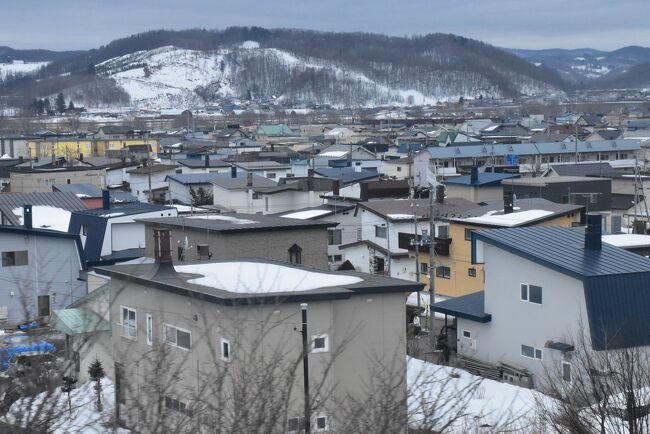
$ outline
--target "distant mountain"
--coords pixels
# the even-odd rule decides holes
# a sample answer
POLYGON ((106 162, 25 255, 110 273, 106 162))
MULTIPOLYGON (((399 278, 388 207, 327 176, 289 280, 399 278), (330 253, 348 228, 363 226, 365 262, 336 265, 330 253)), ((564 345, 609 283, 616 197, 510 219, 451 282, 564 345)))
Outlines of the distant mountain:
POLYGON ((545 66, 558 72, 562 78, 576 84, 580 84, 588 86, 596 86, 609 85, 615 83, 615 78, 625 73, 630 69, 638 65, 650 62, 650 48, 635 46, 630 46, 612 51, 603 51, 586 48, 582 49, 555 49, 533 50, 511 49, 506 50, 523 58, 538 66, 545 66))
POLYGON ((568 86, 556 72, 543 66, 537 67, 514 55, 478 41, 452 35, 438 34, 407 38, 361 33, 328 33, 303 30, 248 28, 238 27, 219 31, 194 30, 149 32, 114 41, 105 46, 53 61, 29 78, 6 81, 0 87, 0 92, 29 100, 62 92, 78 102, 93 104, 130 104, 149 107, 187 107, 232 98, 263 100, 274 98, 299 102, 325 103, 342 106, 366 106, 396 104, 419 104, 463 98, 515 97, 521 95, 562 93, 568 86))
POLYGON ((37 49, 29 50, 23 50, 15 49, 5 46, 0 46, 0 63, 7 63, 15 60, 27 62, 48 62, 65 59, 83 53, 83 51, 54 51, 37 49))
POLYGON ((614 77, 605 77, 597 82, 594 86, 605 88, 620 88, 643 89, 650 89, 650 63, 643 63, 631 67, 627 70, 614 77))

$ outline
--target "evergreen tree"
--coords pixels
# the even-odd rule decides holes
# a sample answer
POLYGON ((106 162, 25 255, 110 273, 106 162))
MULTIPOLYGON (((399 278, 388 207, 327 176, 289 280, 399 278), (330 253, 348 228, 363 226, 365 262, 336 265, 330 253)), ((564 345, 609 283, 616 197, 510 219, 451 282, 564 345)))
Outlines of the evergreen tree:
POLYGON ((65 99, 63 94, 59 93, 56 98, 55 105, 56 112, 60 114, 64 113, 66 108, 65 99))
POLYGON ((75 110, 75 106, 72 100, 72 98, 69 102, 67 109, 68 111, 72 111, 75 110))
POLYGON ((196 206, 207 205, 213 205, 213 194, 206 190, 202 187, 200 187, 196 190, 190 187, 190 194, 192 198, 192 205, 196 206))
POLYGON ((45 98, 41 101, 43 101, 43 112, 48 115, 54 114, 52 112, 52 107, 49 98, 45 98))
POLYGON ((74 388, 77 381, 77 380, 72 377, 68 376, 63 376, 62 378, 63 384, 61 388, 63 392, 67 394, 68 404, 70 414, 71 412, 71 401, 70 394, 71 392, 74 388))
POLYGON ((101 362, 96 358, 88 368, 88 373, 91 380, 95 381, 96 401, 96 407, 97 411, 102 411, 103 409, 101 398, 101 380, 105 377, 105 373, 101 362))

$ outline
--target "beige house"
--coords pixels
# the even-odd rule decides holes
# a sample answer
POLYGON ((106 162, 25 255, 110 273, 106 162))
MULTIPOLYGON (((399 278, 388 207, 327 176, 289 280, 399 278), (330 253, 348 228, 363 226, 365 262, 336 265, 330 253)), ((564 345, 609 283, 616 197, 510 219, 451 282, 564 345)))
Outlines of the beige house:
POLYGON ((35 169, 25 168, 12 168, 10 171, 10 191, 21 193, 44 192, 52 192, 52 185, 61 184, 91 184, 99 188, 105 188, 105 183, 106 171, 102 169, 72 167, 74 168, 35 169))

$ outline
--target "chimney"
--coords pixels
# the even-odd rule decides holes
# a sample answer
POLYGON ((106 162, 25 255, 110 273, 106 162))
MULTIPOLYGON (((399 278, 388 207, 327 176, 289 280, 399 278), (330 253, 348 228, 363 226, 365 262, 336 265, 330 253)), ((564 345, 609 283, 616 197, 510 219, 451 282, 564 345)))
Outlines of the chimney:
POLYGON ((335 196, 339 196, 340 194, 340 180, 337 179, 333 181, 333 195, 335 196))
POLYGON ((168 229, 158 229, 154 231, 154 241, 155 257, 156 263, 163 264, 172 262, 171 251, 171 231, 168 229))
POLYGON ((253 174, 252 172, 248 172, 246 178, 246 182, 248 187, 252 187, 253 185, 253 174))
POLYGON ((19 156, 18 158, 19 164, 25 163, 24 162, 24 158, 23 156, 19 156))
POLYGON ((508 214, 512 213, 514 209, 513 196, 513 191, 504 191, 503 194, 504 209, 503 212, 504 214, 508 214))
POLYGON ((32 218, 32 205, 23 205, 23 223, 24 227, 28 229, 32 229, 33 225, 32 218))
POLYGON ((205 168, 209 168, 210 164, 210 158, 209 154, 206 154, 204 158, 205 164, 205 168))
POLYGON ((237 167, 235 166, 231 166, 231 178, 237 178, 237 167))
POLYGON ((85 154, 81 153, 79 155, 79 161, 83 162, 84 160, 84 155, 85 154))
POLYGON ((314 175, 314 169, 310 168, 308 170, 308 177, 313 177, 314 175))
POLYGON ((598 214, 587 214, 587 224, 585 230, 585 250, 600 251, 602 246, 602 216, 598 214))
POLYGON ((473 185, 477 184, 478 182, 478 167, 471 167, 470 178, 470 184, 473 185))
POLYGON ((443 185, 437 185, 435 189, 435 202, 439 204, 443 204, 444 203, 445 193, 445 186, 443 185))
POLYGON ((105 189, 103 190, 102 191, 102 209, 107 210, 111 209, 110 208, 110 191, 105 189))

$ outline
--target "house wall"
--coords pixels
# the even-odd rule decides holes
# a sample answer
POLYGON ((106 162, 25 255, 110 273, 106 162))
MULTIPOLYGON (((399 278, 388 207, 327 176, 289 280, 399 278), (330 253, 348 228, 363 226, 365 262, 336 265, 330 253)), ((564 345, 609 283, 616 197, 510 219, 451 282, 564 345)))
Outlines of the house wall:
MULTIPOLYGON (((481 227, 454 222, 450 222, 449 233, 452 241, 449 247, 449 256, 438 255, 436 259, 437 265, 450 266, 450 278, 435 277, 435 287, 436 293, 445 296, 456 297, 479 291, 484 288, 483 275, 483 268, 481 264, 471 264, 471 241, 465 239, 465 229, 476 230, 486 229, 481 227), (476 277, 469 276, 469 268, 476 268, 476 277)), ((534 226, 556 226, 571 227, 572 223, 580 221, 580 212, 561 216, 540 223, 534 226)), ((420 255, 421 261, 428 260, 428 254, 424 253, 420 255)))
POLYGON ((503 188, 501 185, 491 186, 483 186, 479 187, 454 184, 445 184, 447 197, 457 197, 466 199, 476 203, 488 201, 499 200, 503 199, 503 188))
POLYGON ((485 312, 492 315, 491 322, 482 324, 458 318, 458 340, 457 345, 459 354, 475 358, 493 364, 503 362, 526 369, 533 375, 533 381, 540 386, 545 377, 545 369, 553 372, 561 367, 562 353, 545 347, 547 342, 552 341, 573 344, 581 329, 581 323, 585 325, 584 333, 590 342, 583 285, 580 281, 495 247, 484 243, 485 271, 485 312), (534 284, 543 287, 543 305, 520 301, 520 283, 534 284), (521 356, 521 344, 532 346, 543 351, 542 361, 521 356), (476 350, 470 349, 468 340, 462 337, 462 330, 469 330, 476 341, 476 350))
POLYGON ((87 286, 85 280, 77 280, 83 277, 82 267, 75 240, 70 239, 54 238, 33 235, 2 233, 0 237, 0 251, 4 252, 19 251, 28 251, 28 264, 24 266, 3 266, 0 262, 0 280, 2 284, 2 290, 0 296, 0 307, 6 307, 7 311, 6 324, 11 325, 37 318, 38 313, 37 309, 38 295, 49 295, 51 311, 64 308, 87 293, 87 286))
MULTIPOLYGON (((149 175, 130 173, 130 186, 133 195, 137 197, 140 202, 148 202, 148 194, 145 192, 149 190, 149 175)), ((151 188, 154 189, 167 187, 166 177, 175 173, 175 169, 162 172, 158 172, 151 174, 151 188)))
POLYGON ((174 201, 178 201, 183 204, 188 205, 192 205, 192 198, 190 193, 190 189, 198 190, 198 188, 202 188, 206 191, 212 193, 213 191, 213 184, 209 183, 201 184, 195 184, 189 185, 180 183, 171 179, 168 179, 169 190, 168 191, 168 198, 174 201))
MULTIPOLYGON (((122 383, 126 388, 126 405, 122 406, 123 414, 133 423, 139 419, 134 401, 139 401, 141 407, 156 409, 160 397, 148 390, 147 372, 152 372, 152 349, 157 347, 146 345, 145 322, 146 313, 153 317, 153 345, 164 345, 166 363, 179 366, 177 379, 172 383, 165 375, 172 370, 167 368, 156 379, 157 384, 166 386, 165 395, 187 402, 191 407, 192 390, 196 390, 197 381, 202 384, 215 379, 226 366, 214 350, 219 347, 221 338, 230 339, 232 359, 230 367, 234 373, 239 363, 255 363, 253 356, 259 357, 277 354, 277 348, 282 348, 282 363, 292 364, 299 358, 301 350, 300 334, 295 331, 300 325, 300 305, 296 303, 273 305, 231 307, 214 304, 112 278, 112 318, 120 318, 120 306, 127 306, 136 310, 137 320, 136 340, 122 336, 120 325, 115 325, 112 336, 113 356, 106 363, 119 362, 125 367, 122 383), (165 345, 162 337, 163 322, 188 330, 192 333, 192 347, 189 351, 165 345), (261 344, 255 344, 262 332, 268 332, 261 344)), ((330 418, 331 432, 336 432, 335 418, 340 414, 331 403, 346 399, 348 393, 358 398, 379 372, 376 360, 383 362, 384 372, 397 386, 392 393, 405 396, 405 315, 404 294, 382 294, 354 295, 348 300, 310 302, 308 309, 310 335, 328 334, 329 351, 309 354, 309 371, 314 403, 320 402, 316 392, 319 388, 332 389, 330 397, 317 411, 327 413, 330 418)), ((302 369, 295 371, 295 383, 290 390, 288 417, 298 417, 303 414, 302 369)), ((211 393, 203 398, 215 403, 218 397, 211 393)), ((243 387, 238 383, 227 383, 225 387, 243 387)), ((264 364, 260 363, 259 371, 266 370, 264 364)), ((233 402, 226 398, 225 406, 233 402)), ((272 427, 268 427, 269 432, 276 432, 272 427)))
POLYGON ((101 256, 110 255, 113 251, 123 250, 131 248, 145 248, 145 229, 144 224, 135 222, 135 219, 155 218, 164 217, 175 217, 179 214, 175 208, 171 208, 165 210, 149 212, 131 215, 111 217, 107 219, 106 227, 102 245, 101 256), (114 225, 119 225, 119 234, 114 238, 112 231, 114 225), (124 225, 128 225, 128 229, 124 228, 124 225))
POLYGON ((381 162, 379 170, 380 172, 390 178, 401 180, 408 179, 408 163, 389 163, 385 160, 381 162))
MULTIPOLYGON (((288 249, 295 244, 302 248, 302 265, 323 269, 327 269, 327 228, 292 228, 288 230, 277 230, 225 233, 221 232, 201 230, 190 228, 172 227, 171 234, 172 255, 174 262, 178 262, 177 246, 187 246, 191 247, 185 251, 185 261, 192 261, 201 259, 198 255, 198 245, 207 244, 213 260, 230 259, 253 259, 289 261, 288 249)), ((145 252, 147 257, 155 257, 153 231, 156 226, 148 224, 146 228, 145 252)))
POLYGON ((25 193, 38 192, 52 192, 52 185, 58 184, 79 183, 88 183, 100 188, 105 188, 105 170, 78 170, 72 171, 63 170, 59 171, 25 172, 10 172, 11 192, 25 193))
POLYGON ((567 182, 553 183, 549 184, 545 187, 521 185, 506 185, 503 187, 512 190, 515 196, 519 198, 533 198, 540 197, 558 203, 569 203, 567 198, 570 193, 598 193, 598 198, 596 202, 590 202, 589 199, 578 196, 573 197, 573 203, 586 206, 589 212, 596 211, 607 211, 611 210, 612 201, 611 199, 612 185, 611 180, 606 178, 591 181, 579 182, 567 182))

